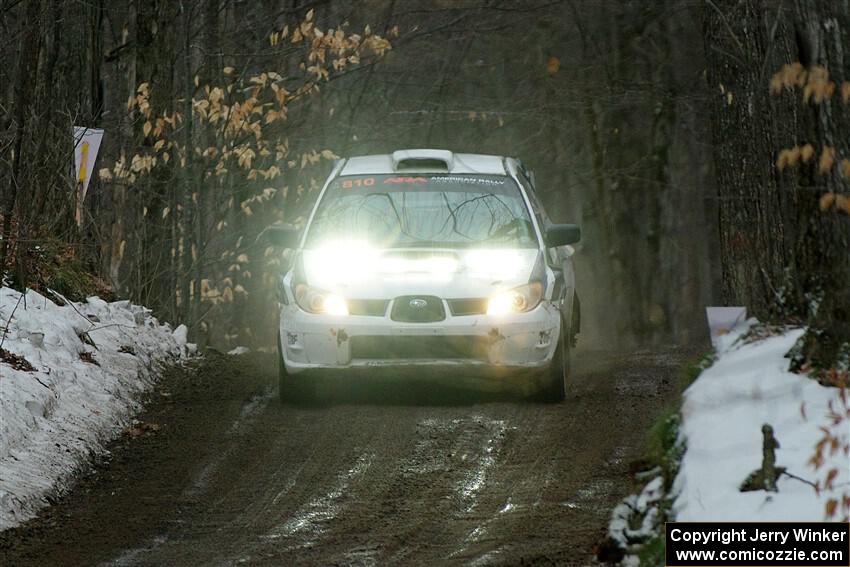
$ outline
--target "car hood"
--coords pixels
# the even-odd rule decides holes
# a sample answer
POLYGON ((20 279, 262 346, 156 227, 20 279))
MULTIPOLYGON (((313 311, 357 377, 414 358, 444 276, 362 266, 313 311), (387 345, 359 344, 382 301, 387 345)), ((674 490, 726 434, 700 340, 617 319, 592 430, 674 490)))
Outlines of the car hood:
POLYGON ((303 250, 301 259, 305 281, 310 285, 352 299, 389 299, 404 295, 431 295, 443 298, 475 298, 488 297, 498 291, 522 285, 528 282, 539 253, 537 249, 409 249, 361 250, 349 248, 303 250))

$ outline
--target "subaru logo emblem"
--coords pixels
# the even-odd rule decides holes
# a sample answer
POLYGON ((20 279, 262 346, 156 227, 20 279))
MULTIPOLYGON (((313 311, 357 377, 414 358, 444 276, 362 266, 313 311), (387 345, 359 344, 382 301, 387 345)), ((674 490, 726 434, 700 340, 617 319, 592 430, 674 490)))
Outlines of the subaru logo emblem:
POLYGON ((409 301, 409 306, 414 309, 421 309, 425 308, 428 304, 426 300, 418 298, 416 298, 409 301))

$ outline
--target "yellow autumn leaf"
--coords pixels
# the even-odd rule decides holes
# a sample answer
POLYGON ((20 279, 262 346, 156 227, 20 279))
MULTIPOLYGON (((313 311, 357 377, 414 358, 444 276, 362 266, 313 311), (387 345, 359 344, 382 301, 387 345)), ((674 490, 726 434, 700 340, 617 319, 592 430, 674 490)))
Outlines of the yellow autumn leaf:
POLYGON ((546 68, 547 68, 547 73, 551 76, 556 74, 559 70, 560 62, 558 58, 554 56, 548 56, 546 68))
POLYGON ((143 126, 143 132, 146 137, 149 135, 152 129, 152 125, 150 121, 146 121, 143 126))
POLYGON ((825 211, 831 207, 835 201, 835 194, 831 192, 827 192, 822 195, 819 200, 819 206, 821 211, 825 211))
POLYGON ((825 513, 827 518, 833 517, 836 513, 838 504, 838 500, 832 498, 827 501, 825 505, 825 513))
POLYGON ((775 163, 777 170, 783 171, 788 165, 788 149, 784 149, 779 152, 775 163))
POLYGON ((835 148, 827 146, 823 148, 819 161, 818 168, 818 173, 823 174, 827 173, 832 167, 834 163, 835 153, 835 148))

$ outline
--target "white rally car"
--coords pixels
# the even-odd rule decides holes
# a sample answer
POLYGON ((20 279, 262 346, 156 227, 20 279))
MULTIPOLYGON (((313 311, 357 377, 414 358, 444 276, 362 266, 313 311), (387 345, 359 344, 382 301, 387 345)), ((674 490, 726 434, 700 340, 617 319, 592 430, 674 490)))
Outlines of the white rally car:
POLYGON ((442 150, 401 150, 389 155, 375 155, 339 160, 326 182, 302 232, 286 225, 274 227, 270 234, 279 245, 293 249, 289 270, 281 278, 279 339, 281 399, 302 401, 315 395, 315 376, 321 373, 349 379, 362 370, 371 375, 382 369, 402 380, 418 367, 428 376, 455 383, 521 386, 520 390, 553 401, 564 399, 570 351, 580 327, 571 245, 581 239, 578 225, 551 224, 534 190, 534 179, 516 159, 496 156, 454 153, 442 150))

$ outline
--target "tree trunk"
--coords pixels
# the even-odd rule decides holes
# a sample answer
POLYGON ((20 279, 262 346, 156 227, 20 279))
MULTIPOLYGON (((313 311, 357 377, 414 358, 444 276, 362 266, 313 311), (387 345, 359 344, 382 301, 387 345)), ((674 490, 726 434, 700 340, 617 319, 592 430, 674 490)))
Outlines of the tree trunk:
MULTIPOLYGON (((32 102, 33 78, 36 73, 40 46, 39 19, 41 0, 29 0, 27 4, 25 25, 15 92, 14 108, 15 122, 14 154, 12 160, 10 180, 3 206, 2 242, 0 242, 0 280, 5 271, 12 232, 13 217, 19 197, 27 197, 29 189, 28 177, 22 174, 23 153, 28 114, 32 102)), ((26 280, 26 265, 25 254, 17 257, 18 276, 26 280)), ((18 285, 24 288, 27 282, 18 280, 18 285)), ((18 251, 22 251, 19 241, 18 251)))
POLYGON ((197 218, 195 203, 197 199, 195 157, 194 152, 195 140, 193 108, 192 104, 194 91, 194 76, 191 41, 192 33, 192 13, 196 7, 195 3, 184 0, 181 5, 184 28, 183 79, 184 83, 183 136, 185 155, 185 166, 183 170, 183 183, 179 215, 182 220, 181 235, 183 246, 181 278, 182 319, 192 331, 196 314, 193 296, 200 293, 195 284, 199 262, 195 225, 197 218))
MULTIPOLYGON (((820 197, 827 193, 848 196, 848 179, 843 178, 836 166, 823 173, 818 172, 819 163, 809 167, 787 173, 788 177, 796 177, 797 184, 793 202, 796 207, 796 227, 799 238, 793 249, 794 270, 797 280, 794 300, 810 316, 810 329, 800 346, 802 351, 792 362, 798 367, 806 364, 822 369, 850 365, 850 234, 850 214, 834 210, 821 210, 820 197)), ((850 14, 837 3, 827 0, 795 0, 793 13, 798 59, 807 69, 817 65, 824 66, 837 86, 850 79, 850 60, 844 52, 844 47, 850 45, 850 14)), ((824 103, 803 105, 798 130, 800 143, 809 142, 821 153, 824 148, 834 148, 838 158, 850 158, 850 109, 836 97, 824 103)))
MULTIPOLYGON (((777 149, 794 138, 787 123, 794 113, 792 108, 772 108, 768 88, 769 73, 787 59, 787 47, 782 36, 770 39, 764 22, 765 10, 761 0, 723 0, 707 4, 705 36, 711 109, 714 156, 718 186, 723 298, 727 304, 747 306, 753 315, 763 318, 775 317, 776 295, 785 280, 784 272, 789 262, 789 251, 785 245, 788 228, 782 211, 783 195, 787 191, 776 174, 774 163, 777 149)), ((781 36, 787 35, 786 26, 780 20, 781 36)))

